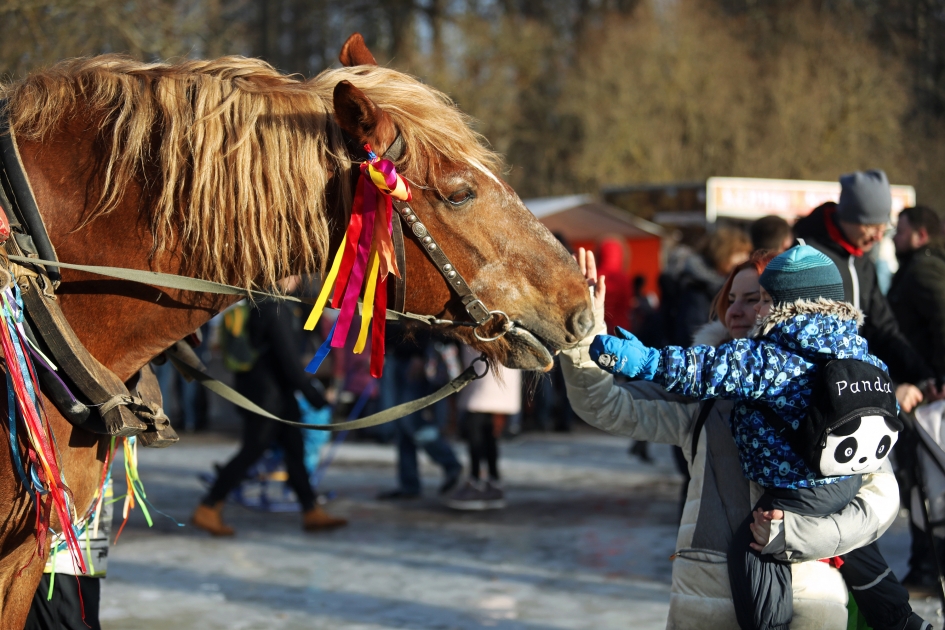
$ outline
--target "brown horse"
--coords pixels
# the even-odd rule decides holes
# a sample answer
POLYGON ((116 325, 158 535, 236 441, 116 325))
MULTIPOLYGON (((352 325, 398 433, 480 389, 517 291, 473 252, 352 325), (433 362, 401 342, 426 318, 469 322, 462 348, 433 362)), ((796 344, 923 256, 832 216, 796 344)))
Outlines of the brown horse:
MULTIPOLYGON (((498 160, 446 96, 401 73, 378 66, 357 35, 341 51, 344 68, 326 71, 308 82, 282 75, 261 61, 237 57, 173 64, 146 64, 116 56, 70 60, 2 88, 24 164, 52 242, 61 261, 181 273, 256 288, 271 289, 282 276, 320 271, 343 235, 357 169, 346 149, 342 132, 383 152, 400 132, 407 146, 397 168, 413 185, 415 210, 487 307, 502 310, 531 333, 479 343, 468 328, 452 329, 451 334, 510 367, 545 370, 555 349, 572 346, 591 329, 589 293, 574 261, 497 176, 498 160)), ((157 355, 229 304, 231 299, 156 288, 63 270, 59 301, 74 330, 94 356, 125 380, 157 355)), ((8 447, 0 447, 0 613, 3 628, 21 628, 43 568, 37 559, 30 499, 15 476, 8 447)), ((73 427, 47 404, 65 475, 80 512, 90 502, 102 471, 106 439, 73 427)), ((415 242, 407 239, 407 310, 460 320, 469 316, 415 242)))

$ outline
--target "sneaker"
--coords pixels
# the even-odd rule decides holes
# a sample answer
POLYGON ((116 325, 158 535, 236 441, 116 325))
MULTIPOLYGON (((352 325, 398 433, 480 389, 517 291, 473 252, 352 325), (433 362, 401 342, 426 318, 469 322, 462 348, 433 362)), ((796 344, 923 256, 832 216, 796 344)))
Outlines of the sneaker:
POLYGON ((485 501, 487 502, 487 509, 501 509, 506 507, 506 503, 504 497, 504 492, 499 481, 490 479, 490 480, 486 482, 485 501))
POLYGON ((461 476, 461 471, 448 475, 439 488, 439 495, 446 496, 455 490, 459 484, 461 476))
POLYGON ((484 482, 470 478, 467 482, 445 500, 445 505, 453 509, 472 511, 480 511, 494 509, 499 509, 505 507, 504 494, 500 487, 492 482, 484 482))

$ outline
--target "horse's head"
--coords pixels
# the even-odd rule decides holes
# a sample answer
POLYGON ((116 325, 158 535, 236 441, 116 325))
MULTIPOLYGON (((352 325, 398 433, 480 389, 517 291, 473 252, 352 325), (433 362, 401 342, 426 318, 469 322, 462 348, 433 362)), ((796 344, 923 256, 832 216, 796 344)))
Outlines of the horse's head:
MULTIPOLYGON (((587 286, 571 256, 550 232, 527 210, 513 190, 496 175, 499 158, 483 146, 481 138, 468 127, 468 119, 442 94, 401 73, 378 67, 358 34, 347 41, 340 58, 347 68, 327 72, 319 78, 333 84, 334 117, 342 130, 361 145, 369 143, 380 155, 401 135, 406 145, 397 164, 398 170, 411 184, 413 199, 410 207, 487 309, 504 313, 516 325, 502 339, 487 342, 480 339, 494 336, 507 322, 500 314, 475 331, 470 327, 452 327, 449 333, 511 368, 544 369, 550 367, 553 351, 574 345, 590 331, 593 320, 587 286)), ((405 234, 407 310, 465 322, 472 320, 460 298, 423 250, 424 244, 405 234)))

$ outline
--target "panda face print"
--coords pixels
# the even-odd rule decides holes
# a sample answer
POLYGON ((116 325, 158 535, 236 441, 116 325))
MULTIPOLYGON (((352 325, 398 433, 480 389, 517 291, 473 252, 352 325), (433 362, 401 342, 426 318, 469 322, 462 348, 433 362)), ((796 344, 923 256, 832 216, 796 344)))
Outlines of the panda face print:
POLYGON ((850 462, 856 454, 858 450, 858 443, 855 437, 849 437, 840 442, 840 443, 836 448, 834 454, 835 461, 841 464, 846 464, 850 462))
POLYGON ((821 453, 820 470, 823 476, 838 476, 873 472, 881 466, 898 438, 898 431, 882 416, 876 415, 855 418, 838 427, 827 436, 826 444, 821 453))

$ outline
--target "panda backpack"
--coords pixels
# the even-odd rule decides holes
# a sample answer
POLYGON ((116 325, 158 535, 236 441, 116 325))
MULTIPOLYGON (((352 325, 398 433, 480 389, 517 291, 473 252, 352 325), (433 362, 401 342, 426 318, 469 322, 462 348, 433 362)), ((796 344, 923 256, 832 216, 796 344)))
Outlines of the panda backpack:
POLYGON ((820 477, 842 476, 874 472, 883 464, 904 426, 899 417, 894 387, 887 373, 876 366, 855 359, 839 359, 830 361, 822 365, 813 383, 811 402, 806 415, 796 430, 779 417, 773 409, 763 404, 756 405, 769 422, 788 442, 814 473, 820 477))

